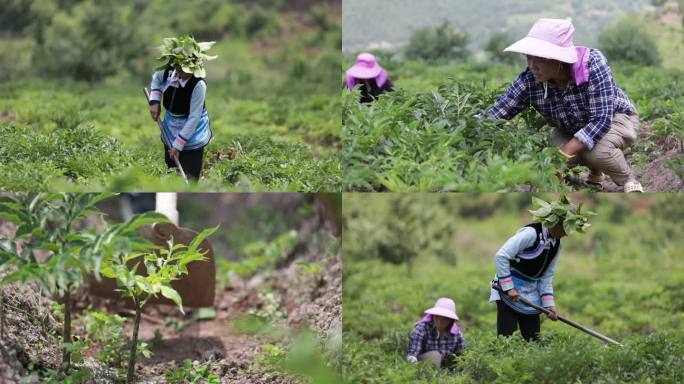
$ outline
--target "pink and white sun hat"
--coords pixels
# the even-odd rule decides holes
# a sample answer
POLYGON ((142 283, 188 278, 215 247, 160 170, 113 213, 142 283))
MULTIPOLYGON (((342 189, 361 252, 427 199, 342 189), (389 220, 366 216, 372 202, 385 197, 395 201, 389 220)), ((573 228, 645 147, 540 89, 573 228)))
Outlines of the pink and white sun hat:
POLYGON ((454 301, 448 298, 439 298, 433 307, 425 311, 424 314, 429 315, 435 315, 453 319, 455 320, 459 320, 455 310, 455 305, 454 301))
POLYGON ((355 64, 350 68, 346 72, 347 75, 353 77, 357 79, 373 79, 377 77, 384 69, 377 63, 375 56, 369 53, 362 53, 357 56, 355 64))
POLYGON ((573 43, 574 26, 570 20, 541 18, 537 21, 530 30, 527 36, 503 50, 506 52, 514 52, 539 57, 556 60, 567 63, 573 64, 578 61, 578 57, 576 49, 573 43))

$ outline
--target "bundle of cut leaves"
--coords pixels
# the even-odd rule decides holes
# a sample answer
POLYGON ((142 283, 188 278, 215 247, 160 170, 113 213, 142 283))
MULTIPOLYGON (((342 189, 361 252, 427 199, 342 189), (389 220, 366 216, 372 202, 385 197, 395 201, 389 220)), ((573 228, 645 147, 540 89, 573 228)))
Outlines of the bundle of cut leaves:
POLYGON ((205 65, 206 62, 216 59, 219 56, 210 56, 205 53, 216 43, 214 42, 197 42, 191 35, 185 35, 178 38, 165 38, 159 48, 161 56, 157 59, 164 63, 154 70, 163 70, 169 67, 181 68, 184 72, 193 74, 195 77, 202 78, 206 76, 205 65))
POLYGON ((575 232, 584 233, 591 225, 588 221, 590 216, 597 215, 592 211, 581 212, 582 204, 575 204, 568 199, 566 195, 561 195, 559 199, 551 202, 547 202, 537 197, 532 197, 533 205, 537 206, 537 210, 528 210, 532 213, 534 221, 543 223, 547 228, 551 228, 562 222, 565 231, 568 235, 575 232))

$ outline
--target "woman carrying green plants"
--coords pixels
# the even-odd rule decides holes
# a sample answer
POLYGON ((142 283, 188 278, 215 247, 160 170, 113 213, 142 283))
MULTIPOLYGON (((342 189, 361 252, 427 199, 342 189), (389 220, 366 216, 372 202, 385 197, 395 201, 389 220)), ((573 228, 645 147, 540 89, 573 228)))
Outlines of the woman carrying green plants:
POLYGON ((454 301, 448 298, 439 298, 433 307, 426 310, 422 319, 416 323, 412 332, 406 361, 413 363, 424 360, 429 361, 438 367, 453 364, 454 356, 461 355, 465 348, 465 340, 462 332, 457 323, 459 319, 456 313, 454 301))
POLYGON ((205 103, 206 94, 205 63, 218 57, 204 54, 215 42, 196 42, 190 35, 177 38, 165 38, 160 48, 161 54, 159 58, 163 63, 153 75, 149 102, 151 119, 158 120, 162 103, 166 111, 163 118, 161 139, 164 146, 165 162, 169 168, 177 167, 172 158, 177 158, 188 176, 196 180, 200 178, 203 162, 204 148, 212 138, 209 118, 205 103))
POLYGON ((522 335, 526 340, 537 339, 540 331, 539 311, 518 301, 521 297, 550 311, 548 317, 554 321, 558 320, 554 298, 552 283, 561 248, 561 238, 575 232, 583 233, 590 225, 588 219, 592 212, 581 213, 581 205, 576 205, 568 200, 564 195, 558 200, 549 203, 537 198, 532 198, 540 208, 531 212, 534 218, 533 223, 520 228, 515 235, 507 240, 495 255, 496 273, 492 285, 489 301, 497 303, 497 335, 510 336, 519 327, 522 335))
POLYGON ((636 109, 626 94, 617 86, 607 61, 601 52, 595 49, 574 46, 573 41, 574 26, 570 21, 557 19, 540 19, 533 26, 526 37, 507 47, 504 51, 526 54, 528 66, 513 82, 488 112, 489 117, 509 120, 531 106, 546 118, 556 122, 551 141, 566 159, 569 167, 581 164, 592 170, 587 182, 600 189, 605 173, 626 192, 644 192, 622 152, 636 140, 639 121, 636 109))

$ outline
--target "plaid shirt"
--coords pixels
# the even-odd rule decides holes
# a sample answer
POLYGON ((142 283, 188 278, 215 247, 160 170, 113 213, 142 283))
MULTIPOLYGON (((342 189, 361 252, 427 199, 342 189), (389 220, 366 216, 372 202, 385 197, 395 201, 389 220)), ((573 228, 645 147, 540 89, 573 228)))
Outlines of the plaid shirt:
POLYGON ((609 131, 613 116, 618 113, 629 114, 636 114, 636 109, 627 96, 616 84, 606 59, 600 51, 591 48, 588 64, 589 68, 589 77, 588 81, 578 85, 571 81, 563 92, 547 84, 548 92, 545 98, 544 83, 536 82, 532 72, 528 68, 517 77, 488 113, 496 119, 510 119, 531 105, 544 117, 558 121, 565 130, 587 146, 589 150, 609 131))
POLYGON ((431 351, 438 351, 444 357, 454 354, 458 355, 462 354, 465 347, 465 339, 460 331, 455 335, 451 333, 439 337, 433 322, 419 322, 415 327, 411 335, 407 357, 412 356, 416 357, 423 353, 431 351))

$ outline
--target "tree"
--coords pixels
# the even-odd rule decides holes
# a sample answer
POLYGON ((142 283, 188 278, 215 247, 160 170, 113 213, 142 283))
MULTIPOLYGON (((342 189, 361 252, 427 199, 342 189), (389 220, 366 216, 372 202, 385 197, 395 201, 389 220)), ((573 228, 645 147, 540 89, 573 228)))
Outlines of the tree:
POLYGON ((616 61, 621 61, 640 65, 653 66, 658 66, 661 62, 655 41, 646 31, 643 26, 633 17, 627 17, 604 29, 598 36, 599 47, 609 60, 616 61))
POLYGON ((415 60, 422 60, 428 62, 441 62, 462 61, 468 58, 469 52, 467 46, 469 40, 468 33, 460 31, 452 27, 445 21, 439 26, 435 28, 428 27, 419 29, 412 35, 405 50, 406 57, 415 60))

